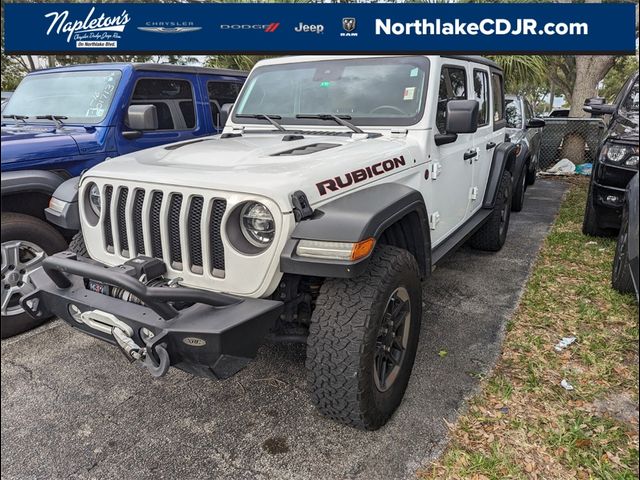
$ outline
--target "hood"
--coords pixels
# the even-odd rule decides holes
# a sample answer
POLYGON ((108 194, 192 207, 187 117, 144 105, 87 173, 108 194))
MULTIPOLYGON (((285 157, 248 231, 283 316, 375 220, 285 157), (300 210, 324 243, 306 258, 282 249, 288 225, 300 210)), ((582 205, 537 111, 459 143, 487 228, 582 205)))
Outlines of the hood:
POLYGON ((146 182, 157 184, 191 187, 241 193, 261 195, 276 201, 283 211, 291 211, 290 194, 301 189, 312 205, 346 192, 356 185, 360 186, 414 165, 417 155, 412 155, 408 137, 394 138, 387 137, 367 138, 363 135, 344 136, 327 133, 326 135, 288 135, 276 133, 257 133, 228 138, 214 136, 150 149, 111 159, 91 169, 86 176, 146 182))
POLYGON ((53 126, 45 125, 40 126, 26 124, 22 125, 3 126, 1 130, 1 159, 3 167, 38 167, 38 164, 52 158, 74 156, 79 154, 79 148, 72 135, 75 133, 86 132, 86 128, 68 127, 57 129, 53 126))
POLYGON ((637 144, 639 139, 639 117, 637 112, 628 112, 626 113, 617 115, 609 127, 609 132, 608 136, 610 140, 614 140, 626 142, 632 142, 637 144))

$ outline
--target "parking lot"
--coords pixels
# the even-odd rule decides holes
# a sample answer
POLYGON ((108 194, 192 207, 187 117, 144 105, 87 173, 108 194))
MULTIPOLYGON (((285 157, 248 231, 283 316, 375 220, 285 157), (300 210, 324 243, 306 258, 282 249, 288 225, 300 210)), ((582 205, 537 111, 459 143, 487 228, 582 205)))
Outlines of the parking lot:
POLYGON ((528 192, 524 211, 513 215, 506 247, 496 255, 463 248, 444 262, 424 285, 425 313, 420 345, 409 388, 401 406, 389 424, 377 432, 361 432, 322 418, 311 405, 306 389, 303 346, 269 345, 262 348, 257 360, 233 378, 218 382, 197 378, 173 369, 164 379, 153 380, 145 370, 129 365, 117 349, 81 334, 57 320, 37 330, 2 342, 2 478, 20 479, 43 478, 315 478, 409 478, 445 448, 447 428, 499 355, 504 326, 513 312, 537 252, 551 224, 566 186, 558 181, 540 180, 528 192))

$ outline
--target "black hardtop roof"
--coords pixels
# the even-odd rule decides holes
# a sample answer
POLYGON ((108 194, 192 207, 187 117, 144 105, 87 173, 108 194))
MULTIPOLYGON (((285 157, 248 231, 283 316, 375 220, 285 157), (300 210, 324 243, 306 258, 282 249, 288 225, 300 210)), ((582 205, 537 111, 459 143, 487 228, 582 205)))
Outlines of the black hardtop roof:
POLYGON ((213 68, 189 65, 189 66, 182 65, 166 64, 142 63, 133 63, 132 65, 135 70, 170 72, 189 73, 197 73, 219 75, 247 76, 249 72, 237 70, 213 68))

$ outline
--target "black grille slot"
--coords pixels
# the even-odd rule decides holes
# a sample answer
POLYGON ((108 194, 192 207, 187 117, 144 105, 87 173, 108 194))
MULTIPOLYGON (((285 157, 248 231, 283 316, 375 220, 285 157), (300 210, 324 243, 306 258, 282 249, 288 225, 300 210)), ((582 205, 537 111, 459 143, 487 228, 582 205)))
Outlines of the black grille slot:
POLYGON ((170 262, 182 263, 180 233, 180 211, 182 203, 182 194, 172 194, 170 198, 169 213, 169 229, 170 251, 170 262))
POLYGON ((127 251, 129 250, 128 239, 126 224, 126 204, 128 196, 128 188, 124 187, 119 190, 117 209, 117 214, 118 236, 120 243, 120 248, 121 252, 127 251))
POLYGON ((210 231, 210 241, 211 263, 214 269, 224 271, 225 269, 225 264, 224 249, 221 234, 221 226, 222 220, 227 204, 226 200, 220 199, 215 199, 213 203, 209 225, 210 231))
POLYGON ((203 267, 201 232, 201 220, 203 208, 203 197, 196 196, 192 198, 189 208, 188 217, 188 226, 189 248, 191 264, 192 266, 203 267))
POLYGON ((111 203, 112 197, 113 187, 109 185, 110 186, 106 186, 105 193, 105 209, 104 224, 105 242, 108 250, 109 248, 113 249, 114 244, 113 239, 112 229, 111 214, 111 203))
POLYGON ((163 196, 163 192, 154 191, 152 195, 150 214, 150 224, 152 247, 152 255, 157 258, 163 259, 163 252, 161 240, 160 215, 163 196))
POLYGON ((144 200, 145 196, 145 191, 140 189, 136 189, 135 192, 133 207, 133 224, 135 236, 135 247, 138 255, 145 255, 145 250, 143 228, 143 221, 142 217, 144 200))

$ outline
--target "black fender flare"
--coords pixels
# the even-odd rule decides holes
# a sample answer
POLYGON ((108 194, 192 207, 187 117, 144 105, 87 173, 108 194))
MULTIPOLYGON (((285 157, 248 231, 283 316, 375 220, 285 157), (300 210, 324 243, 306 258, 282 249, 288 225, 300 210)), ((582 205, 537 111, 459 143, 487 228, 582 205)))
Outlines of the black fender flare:
POLYGON ((414 253, 424 277, 431 269, 430 233, 427 212, 422 193, 405 185, 394 183, 385 183, 357 191, 338 198, 315 210, 313 216, 301 221, 294 229, 280 257, 280 268, 283 273, 336 278, 352 278, 358 276, 368 265, 369 257, 356 261, 327 260, 297 256, 296 249, 298 242, 303 239, 311 240, 355 243, 372 237, 378 240, 388 228, 409 215, 414 215, 411 220, 420 223, 409 229, 412 243, 416 247, 414 253))
POLYGON ((80 177, 73 177, 61 183, 51 196, 57 201, 57 208, 51 208, 51 206, 45 209, 45 214, 46 218, 50 223, 67 230, 77 231, 80 230, 80 224, 78 200, 78 188, 80 177))
POLYGON ((516 158, 515 151, 516 147, 513 143, 507 142, 503 142, 496 147, 493 154, 492 162, 484 198, 483 201, 483 208, 490 209, 494 207, 498 189, 504 170, 509 169, 512 173, 515 166, 516 158))
POLYGON ((65 181, 65 178, 53 172, 45 170, 21 170, 17 171, 2 172, 0 184, 2 197, 19 193, 32 193, 36 192, 51 195, 59 185, 65 181))

